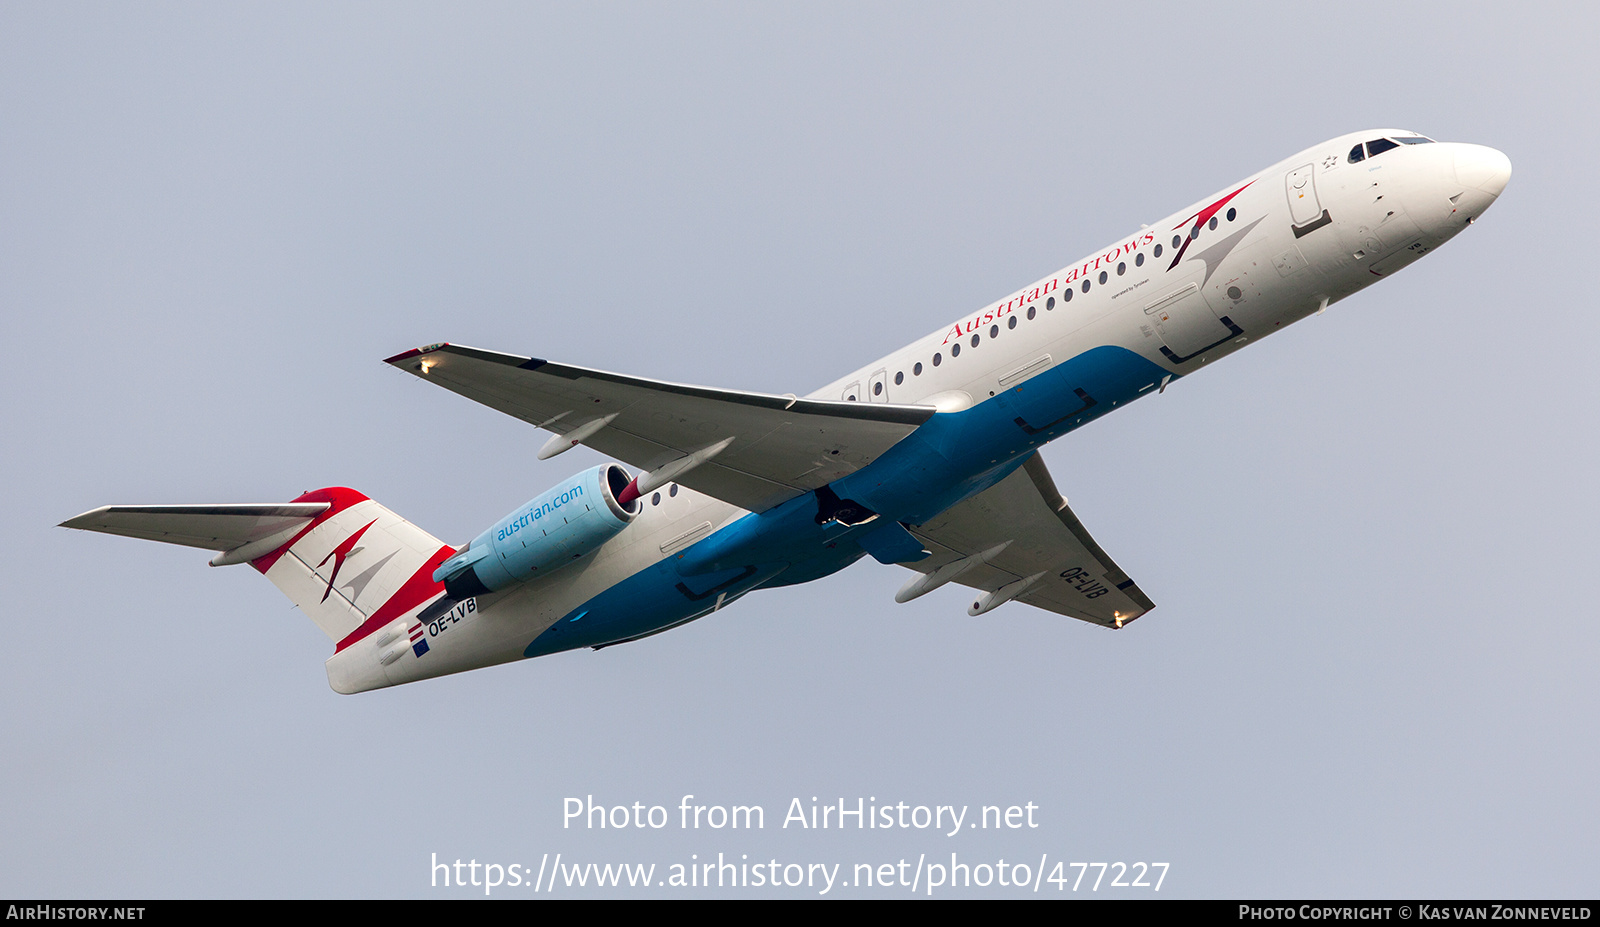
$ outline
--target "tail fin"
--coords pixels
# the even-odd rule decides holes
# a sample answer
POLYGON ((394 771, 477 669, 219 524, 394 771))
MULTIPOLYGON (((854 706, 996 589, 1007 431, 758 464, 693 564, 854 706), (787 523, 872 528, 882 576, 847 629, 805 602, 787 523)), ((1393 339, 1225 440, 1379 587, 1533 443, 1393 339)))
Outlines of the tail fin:
POLYGON ((307 492, 291 503, 172 506, 106 506, 68 520, 61 525, 220 551, 212 566, 248 562, 267 577, 342 649, 438 595, 445 587, 432 579, 433 570, 456 551, 361 493, 340 486, 307 492))

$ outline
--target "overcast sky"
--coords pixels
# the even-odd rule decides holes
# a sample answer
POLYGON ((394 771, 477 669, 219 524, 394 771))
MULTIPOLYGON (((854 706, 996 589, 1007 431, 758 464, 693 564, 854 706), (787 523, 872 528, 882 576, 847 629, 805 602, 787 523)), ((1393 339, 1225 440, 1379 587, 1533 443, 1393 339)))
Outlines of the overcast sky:
MULTIPOLYGON (((432 886, 431 860, 650 864, 702 862, 859 863, 1169 862, 1160 896, 1587 896, 1597 891, 1596 401, 1592 238, 1582 217, 1596 200, 1596 16, 1582 5, 1113 5, 1082 16, 1061 5, 8 4, 0 5, 0 305, 8 378, 0 568, 9 609, 0 674, 0 895, 81 897, 482 895, 432 886), (896 606, 906 571, 866 561, 820 583, 751 595, 721 614, 633 645, 553 656, 347 698, 327 688, 328 640, 252 569, 207 569, 205 552, 57 529, 57 522, 101 504, 285 500, 319 485, 352 485, 453 544, 597 457, 585 449, 538 463, 542 432, 382 366, 388 354, 442 340, 685 382, 801 395, 1276 160, 1335 135, 1381 125, 1498 147, 1514 162, 1511 185, 1477 225, 1401 274, 1045 449, 1054 478, 1090 531, 1159 607, 1117 634, 1016 604, 972 620, 956 587, 896 606), (1035 807, 1038 827, 940 832, 782 828, 790 800, 1035 807), (672 809, 672 826, 618 831, 562 828, 564 798, 672 809), (686 793, 701 805, 762 805, 765 830, 682 830, 675 811, 686 793)), ((671 896, 814 896, 817 888, 654 889, 671 896)), ((831 894, 896 898, 910 889, 850 887, 831 894)), ((994 885, 935 896, 1026 894, 994 885)))

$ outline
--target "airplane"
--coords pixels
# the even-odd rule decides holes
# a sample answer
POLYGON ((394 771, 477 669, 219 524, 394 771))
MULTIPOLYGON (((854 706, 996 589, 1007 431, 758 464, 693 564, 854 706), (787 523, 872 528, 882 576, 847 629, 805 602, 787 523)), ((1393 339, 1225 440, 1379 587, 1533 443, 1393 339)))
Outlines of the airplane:
POLYGON ((1461 232, 1495 202, 1511 176, 1510 159, 1490 147, 1437 141, 1410 131, 1380 129, 1345 135, 1306 149, 1085 257, 803 397, 683 385, 440 342, 397 354, 388 364, 554 434, 537 455, 546 460, 581 444, 617 461, 586 469, 515 509, 463 546, 447 545, 361 493, 341 486, 310 491, 287 503, 103 506, 62 525, 216 551, 211 566, 250 563, 299 606, 336 644, 325 668, 332 690, 350 694, 563 651, 634 642, 701 618, 754 591, 818 580, 868 556, 912 571, 894 599, 902 604, 951 582, 974 590, 967 612, 978 617, 1012 601, 1117 630, 1153 609, 1153 602, 1092 538, 1058 491, 1037 449, 1403 269, 1461 232))

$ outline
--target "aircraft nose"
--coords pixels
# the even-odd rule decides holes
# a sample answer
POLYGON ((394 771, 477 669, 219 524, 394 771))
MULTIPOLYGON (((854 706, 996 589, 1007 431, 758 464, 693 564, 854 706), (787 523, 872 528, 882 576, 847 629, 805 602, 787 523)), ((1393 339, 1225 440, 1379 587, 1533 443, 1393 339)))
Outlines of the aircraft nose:
POLYGON ((1454 151, 1454 171, 1458 182, 1486 193, 1493 197, 1498 197, 1508 183, 1512 168, 1508 157, 1498 150, 1484 146, 1472 145, 1460 145, 1454 151))

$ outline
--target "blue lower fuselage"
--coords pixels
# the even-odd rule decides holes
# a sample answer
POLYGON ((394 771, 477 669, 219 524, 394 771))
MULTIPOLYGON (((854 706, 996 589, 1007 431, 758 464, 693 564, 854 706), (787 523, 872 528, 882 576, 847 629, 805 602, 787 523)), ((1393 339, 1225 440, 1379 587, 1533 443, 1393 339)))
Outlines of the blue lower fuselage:
POLYGON ((868 553, 883 554, 880 529, 898 524, 918 525, 1005 478, 1038 447, 1154 390, 1170 372, 1124 347, 1102 346, 1086 351, 1040 375, 962 411, 939 413, 865 468, 833 482, 827 489, 838 499, 852 502, 880 516, 868 523, 848 525, 836 520, 817 523, 822 503, 817 492, 806 493, 765 512, 746 515, 707 538, 622 580, 563 616, 530 643, 523 654, 529 657, 638 639, 702 617, 754 589, 807 582, 839 571, 868 553))

